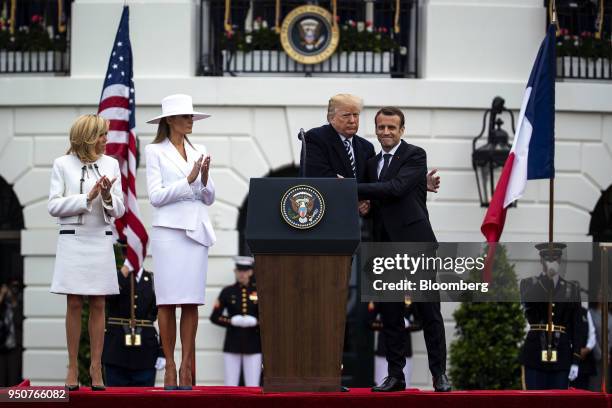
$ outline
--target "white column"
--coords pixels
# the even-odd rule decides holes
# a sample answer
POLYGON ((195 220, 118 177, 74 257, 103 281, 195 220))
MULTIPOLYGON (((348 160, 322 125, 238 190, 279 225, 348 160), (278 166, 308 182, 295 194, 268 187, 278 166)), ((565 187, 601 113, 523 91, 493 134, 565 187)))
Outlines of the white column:
POLYGON ((544 37, 546 28, 546 11, 541 0, 424 0, 421 23, 423 38, 420 45, 422 76, 427 79, 490 80, 513 80, 526 81, 541 41, 544 37))
MULTIPOLYGON (((180 77, 195 75, 198 58, 199 26, 197 21, 199 17, 199 0, 158 0, 154 1, 132 0, 127 2, 130 8, 130 30, 134 64, 134 73, 136 77, 164 77, 173 76, 180 77)), ((103 76, 106 70, 110 54, 124 4, 124 0, 75 0, 72 6, 71 77, 103 76)))

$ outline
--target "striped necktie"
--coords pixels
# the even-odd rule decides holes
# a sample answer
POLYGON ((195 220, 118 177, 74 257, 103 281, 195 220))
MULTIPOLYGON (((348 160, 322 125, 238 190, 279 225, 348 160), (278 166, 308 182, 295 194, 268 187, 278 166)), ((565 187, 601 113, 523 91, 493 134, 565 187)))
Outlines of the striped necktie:
POLYGON ((351 148, 351 144, 349 140, 345 139, 344 142, 345 147, 351 166, 354 178, 355 176, 356 178, 356 168, 355 161, 351 148))

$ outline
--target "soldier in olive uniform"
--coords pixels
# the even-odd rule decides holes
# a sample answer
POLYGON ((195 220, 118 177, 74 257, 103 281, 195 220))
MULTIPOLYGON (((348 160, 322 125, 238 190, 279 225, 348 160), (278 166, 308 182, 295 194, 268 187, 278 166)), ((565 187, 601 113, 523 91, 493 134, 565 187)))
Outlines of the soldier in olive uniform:
POLYGON ((527 390, 567 389, 569 382, 577 378, 583 337, 580 332, 580 288, 576 282, 568 281, 559 275, 561 255, 565 245, 555 243, 550 250, 549 243, 535 245, 540 252, 542 271, 540 276, 524 279, 520 283, 521 299, 523 303, 526 317, 529 323, 529 330, 521 354, 521 361, 524 367, 524 385, 527 390))
POLYGON ((236 283, 226 287, 222 290, 215 304, 210 318, 213 323, 227 328, 224 345, 225 379, 225 386, 237 386, 239 383, 241 368, 243 373, 245 386, 259 386, 260 382, 262 357, 258 313, 258 301, 255 283, 252 278, 253 272, 253 257, 235 257, 235 267, 236 283))
POLYGON ((153 324, 157 317, 156 299, 153 288, 153 274, 141 268, 134 278, 124 265, 117 273, 120 291, 119 295, 107 296, 107 318, 102 361, 104 365, 106 379, 105 384, 109 386, 154 386, 156 373, 156 369, 164 369, 165 361, 158 339, 158 334, 153 324), (134 279, 134 304, 135 320, 133 336, 130 324, 131 314, 131 279, 134 279))
MULTIPOLYGON (((380 313, 375 302, 369 302, 368 307, 368 318, 370 329, 378 333, 377 346, 375 352, 375 366, 374 381, 376 385, 381 385, 388 372, 388 367, 386 358, 386 354, 384 332, 382 331, 383 325, 379 315, 380 313)), ((405 301, 404 318, 405 332, 403 333, 405 337, 404 342, 404 355, 406 359, 406 364, 403 370, 406 384, 406 388, 410 388, 412 369, 412 358, 413 352, 411 338, 411 332, 422 330, 422 325, 415 308, 412 307, 412 303, 408 297, 405 301)))

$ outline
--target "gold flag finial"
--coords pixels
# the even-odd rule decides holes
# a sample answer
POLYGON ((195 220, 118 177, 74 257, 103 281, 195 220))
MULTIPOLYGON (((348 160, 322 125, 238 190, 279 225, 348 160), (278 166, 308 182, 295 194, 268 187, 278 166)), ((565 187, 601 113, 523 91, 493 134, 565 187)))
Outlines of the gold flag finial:
POLYGON ((399 33, 400 31, 400 21, 399 23, 400 15, 400 0, 396 0, 395 12, 394 21, 394 31, 395 33, 399 33))
POLYGON ((231 10, 231 0, 225 0, 225 4, 224 23, 224 29, 226 33, 233 33, 232 26, 230 21, 231 15, 230 16, 231 10))
POLYGON ((275 27, 274 29, 276 33, 280 33, 281 29, 280 24, 280 8, 281 10, 280 4, 280 0, 276 0, 275 5, 275 27))
POLYGON ((596 20, 595 26, 597 31, 595 33, 595 38, 599 40, 600 39, 602 38, 604 14, 605 7, 604 6, 604 1, 606 0, 599 0, 599 4, 598 13, 596 20))

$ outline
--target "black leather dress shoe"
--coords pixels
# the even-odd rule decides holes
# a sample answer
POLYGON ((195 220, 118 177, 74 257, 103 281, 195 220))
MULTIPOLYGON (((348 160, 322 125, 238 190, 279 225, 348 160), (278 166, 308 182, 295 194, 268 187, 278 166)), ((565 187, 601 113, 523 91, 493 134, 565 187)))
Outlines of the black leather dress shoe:
POLYGON ((434 390, 437 392, 450 392, 452 388, 451 387, 450 383, 446 374, 442 374, 438 376, 433 378, 433 382, 434 390))
POLYGON ((92 385, 91 388, 92 391, 105 391, 106 389, 107 388, 103 385, 92 385))
POLYGON ((341 392, 350 392, 350 389, 349 388, 345 386, 341 386, 341 392))
POLYGON ((372 387, 371 390, 373 392, 389 392, 404 391, 406 387, 405 381, 394 377, 388 376, 390 377, 386 377, 382 384, 372 387))
POLYGON ((77 391, 79 390, 79 386, 78 384, 72 385, 65 384, 65 386, 66 390, 71 391, 77 391))

